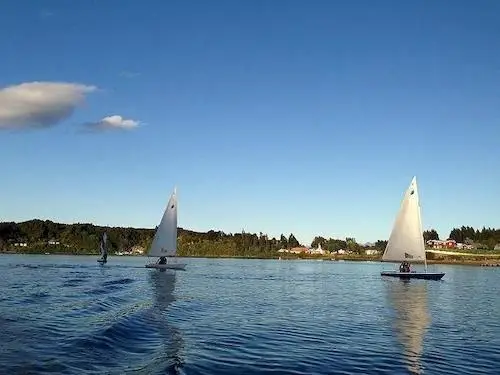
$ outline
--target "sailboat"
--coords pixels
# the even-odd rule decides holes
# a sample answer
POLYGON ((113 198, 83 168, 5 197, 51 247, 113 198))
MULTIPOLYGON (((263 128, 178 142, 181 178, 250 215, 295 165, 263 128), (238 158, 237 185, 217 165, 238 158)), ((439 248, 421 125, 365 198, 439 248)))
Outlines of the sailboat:
POLYGON ((100 264, 104 264, 107 263, 107 234, 108 233, 104 232, 101 239, 100 244, 100 249, 101 257, 96 261, 99 262, 100 264))
POLYGON ((175 188, 170 198, 160 223, 157 229, 150 248, 149 249, 147 255, 149 257, 160 257, 156 263, 150 263, 145 265, 146 268, 185 270, 186 264, 170 262, 170 263, 166 262, 166 259, 176 257, 177 243, 177 203, 176 190, 175 188), (165 263, 161 262, 165 259, 165 263))
POLYGON ((409 187, 406 191, 397 216, 382 258, 382 262, 391 262, 424 263, 425 268, 425 272, 409 272, 387 271, 380 272, 382 276, 386 276, 397 277, 406 279, 411 278, 436 280, 440 280, 444 275, 444 273, 433 273, 427 272, 427 266, 425 248, 422 229, 421 216, 417 183, 416 177, 413 177, 409 187))

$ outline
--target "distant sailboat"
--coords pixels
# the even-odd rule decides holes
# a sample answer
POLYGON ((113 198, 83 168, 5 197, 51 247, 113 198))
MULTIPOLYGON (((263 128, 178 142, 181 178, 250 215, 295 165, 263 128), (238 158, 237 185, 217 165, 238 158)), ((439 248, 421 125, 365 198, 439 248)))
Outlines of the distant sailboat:
POLYGON ((147 254, 148 257, 159 257, 159 260, 155 263, 146 264, 145 268, 184 270, 187 264, 177 263, 167 263, 167 257, 176 257, 177 245, 177 204, 176 189, 174 189, 157 230, 150 248, 147 254))
POLYGON ((425 266, 425 272, 409 272, 383 271, 380 275, 395 277, 440 280, 444 275, 444 273, 427 273, 427 266, 425 248, 422 229, 419 199, 416 177, 413 177, 409 187, 406 191, 398 214, 382 258, 382 262, 396 262, 419 263, 423 262, 425 266))
POLYGON ((101 258, 100 258, 96 261, 102 264, 108 263, 107 262, 107 234, 108 233, 104 232, 100 242, 100 248, 101 258))

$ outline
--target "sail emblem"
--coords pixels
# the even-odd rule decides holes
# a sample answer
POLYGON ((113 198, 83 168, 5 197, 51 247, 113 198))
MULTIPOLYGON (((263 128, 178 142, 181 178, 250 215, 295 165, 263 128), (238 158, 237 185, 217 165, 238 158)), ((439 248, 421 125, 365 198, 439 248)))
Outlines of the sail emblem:
POLYGON ((405 255, 405 259, 413 259, 413 256, 412 255, 405 252, 404 255, 405 255))
POLYGON ((410 194, 411 195, 415 194, 414 193, 414 190, 412 190, 410 194))
POLYGON ((171 208, 172 210, 174 207, 174 205, 172 205, 171 208))

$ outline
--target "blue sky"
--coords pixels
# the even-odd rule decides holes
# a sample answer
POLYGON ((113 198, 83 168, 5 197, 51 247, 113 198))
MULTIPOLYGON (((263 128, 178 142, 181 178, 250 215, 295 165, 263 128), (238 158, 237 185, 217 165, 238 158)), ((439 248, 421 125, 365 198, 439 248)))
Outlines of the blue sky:
POLYGON ((272 235, 293 233, 306 244, 316 235, 339 237, 352 236, 361 242, 388 238, 401 198, 413 175, 418 175, 424 228, 435 227, 443 238, 453 226, 467 225, 500 227, 499 172, 500 100, 500 2, 496 1, 272 1, 151 1, 115 0, 98 2, 38 1, 4 1, 0 6, 0 107, 0 153, 3 163, 0 191, 0 220, 27 220, 35 217, 64 222, 92 222, 102 225, 153 227, 158 224, 173 186, 179 187, 179 226, 196 230, 220 229, 229 232, 266 232, 272 235), (52 100, 49 107, 12 106, 12 92, 5 88, 35 81, 78 84, 87 89, 68 88, 42 97, 52 100), (66 100, 62 110, 34 130, 34 116, 56 110, 57 100, 66 100), (111 126, 106 117, 116 115, 133 122, 130 129, 111 126), (84 132, 90 122, 96 131, 84 132))

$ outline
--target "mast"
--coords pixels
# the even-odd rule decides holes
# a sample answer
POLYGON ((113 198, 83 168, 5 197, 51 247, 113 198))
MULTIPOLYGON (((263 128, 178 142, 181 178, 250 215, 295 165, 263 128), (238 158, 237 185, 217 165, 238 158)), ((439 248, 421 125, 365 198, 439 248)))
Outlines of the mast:
MULTIPOLYGON (((418 194, 418 214, 419 220, 420 232, 423 238, 423 229, 422 222, 421 211, 420 198, 418 194)), ((425 250, 425 240, 423 241, 424 253, 424 270, 426 274, 427 272, 426 252, 425 250)), ((417 186, 416 179, 415 177, 415 186, 417 186)))

